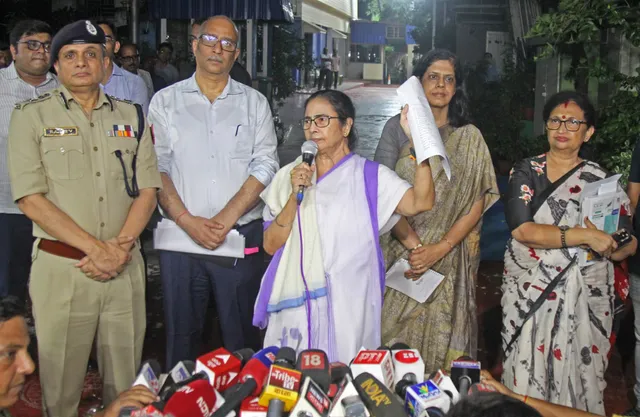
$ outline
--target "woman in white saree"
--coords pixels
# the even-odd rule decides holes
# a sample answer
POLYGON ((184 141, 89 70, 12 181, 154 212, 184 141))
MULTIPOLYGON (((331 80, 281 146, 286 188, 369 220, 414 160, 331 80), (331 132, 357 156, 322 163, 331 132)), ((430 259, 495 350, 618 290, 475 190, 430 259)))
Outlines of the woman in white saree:
MULTIPOLYGON (((261 196, 266 204, 264 215, 265 224, 264 249, 274 257, 265 274, 256 303, 254 325, 266 329, 265 345, 289 346, 299 351, 311 348, 324 350, 332 361, 349 362, 361 347, 376 348, 381 342, 381 310, 384 288, 384 263, 378 237, 383 227, 388 230, 398 218, 393 214, 412 215, 431 209, 435 196, 430 166, 426 160, 416 168, 414 188, 391 170, 352 153, 357 138, 354 128, 355 108, 347 95, 334 90, 314 93, 305 103, 305 117, 302 122, 306 139, 314 141, 319 149, 313 166, 301 162, 301 158, 282 168, 261 196), (304 199, 298 207, 296 195, 300 186, 305 187, 304 199)), ((403 126, 409 136, 406 107, 402 116, 403 126)))

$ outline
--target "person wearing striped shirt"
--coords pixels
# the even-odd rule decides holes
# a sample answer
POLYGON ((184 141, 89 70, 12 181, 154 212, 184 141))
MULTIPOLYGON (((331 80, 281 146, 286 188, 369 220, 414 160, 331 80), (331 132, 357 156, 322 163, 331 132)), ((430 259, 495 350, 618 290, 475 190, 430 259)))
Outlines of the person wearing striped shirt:
POLYGON ((55 76, 49 72, 50 66, 49 61, 50 57, 49 50, 51 44, 52 30, 47 23, 36 20, 24 20, 17 23, 10 33, 10 49, 14 62, 6 68, 0 69, 0 296, 14 295, 24 302, 30 269, 33 240, 32 231, 32 222, 19 210, 12 197, 8 170, 7 149, 7 140, 11 115, 17 103, 34 99, 59 86, 55 76))

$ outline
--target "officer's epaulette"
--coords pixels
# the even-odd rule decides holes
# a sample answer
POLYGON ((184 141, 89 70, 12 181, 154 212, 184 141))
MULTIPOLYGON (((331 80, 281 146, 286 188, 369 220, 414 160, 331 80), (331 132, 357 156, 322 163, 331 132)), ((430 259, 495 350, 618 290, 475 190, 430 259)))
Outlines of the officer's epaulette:
POLYGON ((44 94, 39 96, 39 97, 22 102, 18 103, 15 105, 15 109, 20 109, 18 110, 24 109, 27 105, 40 102, 45 101, 51 98, 52 97, 50 93, 46 93, 44 94))
POLYGON ((107 95, 109 99, 114 100, 120 102, 122 102, 133 105, 134 104, 132 101, 115 97, 116 96, 108 95, 107 95))

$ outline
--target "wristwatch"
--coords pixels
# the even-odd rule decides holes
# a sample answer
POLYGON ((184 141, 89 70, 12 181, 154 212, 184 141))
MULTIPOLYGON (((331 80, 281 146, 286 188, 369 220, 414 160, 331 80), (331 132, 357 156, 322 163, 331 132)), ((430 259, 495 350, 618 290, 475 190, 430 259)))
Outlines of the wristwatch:
POLYGON ((413 155, 413 158, 416 158, 416 153, 414 148, 412 147, 409 148, 409 150, 412 157, 413 155))
POLYGON ((559 226, 559 228, 561 232, 561 240, 562 248, 567 248, 566 239, 566 231, 569 230, 569 226, 563 225, 564 226, 559 226))

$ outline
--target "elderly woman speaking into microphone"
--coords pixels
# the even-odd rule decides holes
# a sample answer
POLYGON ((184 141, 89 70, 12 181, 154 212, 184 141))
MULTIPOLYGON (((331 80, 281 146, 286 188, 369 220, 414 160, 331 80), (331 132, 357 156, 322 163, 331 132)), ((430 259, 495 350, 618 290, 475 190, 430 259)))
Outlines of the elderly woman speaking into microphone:
MULTIPOLYGON (((310 165, 298 159, 280 170, 262 196, 266 204, 264 215, 265 223, 264 250, 275 255, 263 278, 255 309, 254 325, 267 329, 265 345, 289 346, 299 351, 310 348, 327 351, 330 361, 349 362, 361 347, 376 348, 381 342, 381 309, 384 286, 384 263, 379 243, 379 232, 390 227, 397 218, 394 214, 410 216, 432 208, 435 198, 431 169, 427 161, 416 167, 414 188, 389 169, 352 153, 357 138, 354 127, 355 109, 349 97, 339 91, 329 90, 316 92, 305 102, 305 116, 302 122, 306 140, 314 142, 319 149, 314 164, 310 165), (297 194, 301 186, 305 188, 302 203, 298 204, 297 194)), ((409 137, 406 107, 402 115, 402 125, 409 137)))

